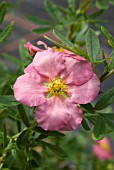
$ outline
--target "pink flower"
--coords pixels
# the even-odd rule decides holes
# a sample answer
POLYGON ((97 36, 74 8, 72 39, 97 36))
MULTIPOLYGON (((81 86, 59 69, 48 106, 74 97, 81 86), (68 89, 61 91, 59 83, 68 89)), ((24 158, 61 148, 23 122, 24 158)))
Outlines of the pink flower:
POLYGON ((98 94, 100 87, 100 82, 97 76, 93 73, 92 64, 81 57, 74 54, 65 50, 59 49, 61 50, 51 48, 47 48, 45 51, 37 52, 34 58, 32 63, 24 70, 24 74, 17 79, 14 85, 14 95, 17 101, 21 102, 23 104, 32 107, 37 105, 36 110, 35 116, 37 121, 43 129, 48 130, 73 130, 77 128, 80 124, 82 120, 83 111, 78 107, 78 104, 86 104, 94 100, 98 94))
POLYGON ((112 158, 114 156, 112 154, 110 142, 108 138, 106 136, 105 138, 101 139, 103 140, 97 141, 93 144, 93 153, 98 159, 103 160, 107 160, 112 158))

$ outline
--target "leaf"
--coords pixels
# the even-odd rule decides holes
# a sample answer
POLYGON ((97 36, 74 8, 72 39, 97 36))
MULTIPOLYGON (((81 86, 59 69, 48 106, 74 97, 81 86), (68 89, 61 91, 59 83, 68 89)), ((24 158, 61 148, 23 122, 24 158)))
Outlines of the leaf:
POLYGON ((83 117, 82 124, 83 128, 88 131, 89 129, 90 131, 90 127, 89 127, 86 119, 84 118, 83 117))
POLYGON ((9 81, 9 76, 8 75, 4 75, 4 77, 0 77, 0 88, 3 88, 9 81))
POLYGON ((114 122, 114 113, 101 113, 101 115, 107 119, 108 119, 112 121, 113 120, 114 122))
POLYGON ((30 127, 29 121, 23 106, 22 104, 19 104, 17 107, 21 118, 23 122, 25 125, 25 126, 30 127))
POLYGON ((95 19, 101 15, 104 11, 103 9, 99 10, 97 12, 93 13, 90 15, 89 15, 88 19, 95 19))
POLYGON ((7 6, 6 2, 2 2, 0 5, 0 25, 2 23, 6 13, 7 7, 7 6))
POLYGON ((39 27, 41 28, 36 28, 32 30, 33 32, 38 34, 42 34, 51 30, 51 27, 39 27))
POLYGON ((13 106, 14 106, 19 104, 20 103, 16 101, 13 95, 0 95, 0 105, 5 106, 10 106, 8 107, 13 106))
POLYGON ((94 127, 92 135, 93 135, 93 139, 98 140, 102 140, 100 139, 104 138, 106 131, 106 127, 104 119, 100 116, 98 116, 96 121, 94 127))
POLYGON ((114 69, 114 49, 113 49, 110 56, 110 61, 107 68, 109 72, 110 71, 113 69, 114 69))
POLYGON ((23 149, 25 147, 29 145, 29 143, 30 131, 27 129, 26 129, 22 131, 18 137, 16 141, 16 144, 19 149, 23 149))
POLYGON ((25 63, 28 57, 29 59, 30 55, 28 51, 24 48, 24 44, 26 43, 26 40, 22 39, 21 40, 19 44, 19 47, 18 48, 19 54, 23 63, 25 63))
POLYGON ((114 47, 114 38, 113 37, 108 31, 105 27, 101 26, 101 30, 105 36, 109 41, 111 46, 114 47))
POLYGON ((76 1, 74 0, 68 0, 68 9, 69 7, 71 11, 74 12, 76 11, 76 1))
POLYGON ((1 33, 0 31, 0 44, 2 42, 8 37, 12 30, 14 25, 14 22, 13 21, 11 22, 10 23, 1 33))
POLYGON ((34 127, 33 128, 34 131, 42 134, 46 136, 52 136, 59 137, 63 137, 66 136, 62 133, 57 131, 46 131, 41 128, 41 127, 36 126, 34 127))
POLYGON ((108 91, 104 93, 98 102, 96 103, 95 108, 97 110, 101 110, 112 104, 114 101, 114 87, 108 90, 108 91))
POLYGON ((3 146, 4 150, 7 144, 7 136, 6 127, 4 123, 3 125, 3 146))
POLYGON ((96 3, 96 7, 100 9, 104 9, 104 10, 108 8, 109 6, 108 2, 104 0, 97 0, 96 3))
POLYGON ((55 37, 59 38, 57 39, 59 40, 65 45, 68 47, 70 47, 74 46, 73 43, 63 36, 62 34, 55 30, 53 30, 53 35, 54 33, 55 37))
POLYGON ((68 157, 67 153, 61 148, 57 145, 55 145, 42 141, 42 144, 47 147, 57 155, 63 158, 64 158, 68 157))
POLYGON ((18 65, 20 65, 20 63, 19 59, 18 59, 15 57, 9 54, 3 53, 3 56, 10 61, 18 65))
POLYGON ((51 18, 55 21, 58 21, 60 24, 64 19, 64 17, 60 10, 58 6, 53 3, 49 0, 45 0, 44 3, 46 9, 51 18))
POLYGON ((53 26, 52 22, 51 22, 47 20, 39 19, 38 17, 30 16, 26 16, 27 19, 32 22, 36 24, 41 25, 53 26))
POLYGON ((96 113, 95 112, 95 110, 91 103, 87 103, 89 104, 81 104, 79 107, 83 110, 92 114, 96 113))
POLYGON ((85 42, 86 40, 86 45, 87 51, 89 56, 92 61, 99 61, 100 59, 100 45, 99 40, 95 32, 91 29, 90 28, 86 34, 86 37, 85 42))

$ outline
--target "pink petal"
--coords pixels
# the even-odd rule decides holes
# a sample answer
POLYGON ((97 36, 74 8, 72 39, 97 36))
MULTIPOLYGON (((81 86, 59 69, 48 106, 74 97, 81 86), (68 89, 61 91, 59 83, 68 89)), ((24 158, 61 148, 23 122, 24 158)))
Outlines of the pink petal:
POLYGON ((56 96, 55 96, 53 97, 52 97, 48 99, 47 100, 44 104, 36 108, 36 117, 37 121, 43 129, 48 130, 58 130, 65 126, 69 121, 71 117, 71 114, 67 107, 67 104, 65 102, 66 99, 60 98, 56 96))
POLYGON ((73 85, 69 86, 71 85, 68 86, 68 91, 71 98, 71 102, 72 101, 79 104, 85 104, 89 103, 94 100, 97 96, 100 90, 100 82, 97 76, 95 75, 97 74, 93 74, 92 78, 86 83, 80 86, 74 86, 76 85, 72 86, 73 85))
POLYGON ((38 41, 37 44, 38 45, 44 45, 45 49, 49 49, 48 48, 47 44, 42 41, 38 41))
POLYGON ((69 57, 70 57, 80 61, 86 61, 85 58, 82 57, 77 55, 72 52, 65 49, 64 48, 64 52, 68 58, 69 57))
POLYGON ((36 76, 32 74, 26 73, 28 74, 25 74, 19 77, 18 78, 15 83, 14 86, 14 95, 17 101, 18 101, 23 104, 31 107, 34 106, 38 106, 44 103, 46 100, 44 92, 48 91, 47 90, 46 87, 40 84, 40 79, 36 78, 36 76))
POLYGON ((71 58, 66 57, 65 60, 66 60, 65 65, 65 69, 63 73, 61 74, 61 78, 66 79, 66 84, 70 84, 81 85, 85 83, 92 77, 93 73, 93 71, 91 63, 86 61, 81 61, 71 58))
POLYGON ((24 70, 25 75, 27 73, 33 74, 38 76, 39 75, 33 64, 31 64, 33 63, 29 64, 24 70))
POLYGON ((29 50, 31 56, 34 56, 34 54, 40 51, 43 51, 37 47, 33 45, 29 42, 28 41, 25 45, 24 43, 24 47, 29 50))
POLYGON ((67 125, 66 125, 61 129, 60 130, 68 131, 77 129, 79 125, 80 125, 82 120, 83 112, 75 103, 71 103, 71 101, 68 105, 69 107, 68 108, 71 114, 71 118, 67 125))
POLYGON ((52 79, 58 76, 60 72, 64 69, 65 65, 64 67, 64 57, 61 53, 57 52, 53 52, 53 51, 49 49, 47 50, 46 50, 42 52, 37 53, 35 56, 34 61, 33 59, 33 64, 38 72, 43 75, 47 77, 52 79))
POLYGON ((25 75, 27 73, 34 75, 34 79, 35 77, 39 79, 39 82, 43 84, 44 82, 48 82, 49 81, 46 77, 39 75, 38 71, 36 70, 33 64, 34 63, 29 64, 24 70, 25 75))

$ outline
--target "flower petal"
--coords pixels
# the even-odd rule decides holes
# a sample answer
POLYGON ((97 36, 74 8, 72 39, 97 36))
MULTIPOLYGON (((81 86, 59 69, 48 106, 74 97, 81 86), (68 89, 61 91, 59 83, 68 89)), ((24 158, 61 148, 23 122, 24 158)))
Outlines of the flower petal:
POLYGON ((34 56, 34 54, 40 51, 43 51, 37 47, 33 45, 29 42, 28 41, 25 45, 24 43, 24 47, 29 50, 31 56, 34 56))
POLYGON ((49 98, 44 104, 36 108, 36 117, 37 121, 41 126, 43 129, 48 130, 58 130, 65 126, 69 121, 71 117, 70 111, 69 111, 65 102, 65 99, 57 97, 58 96, 54 96, 54 97, 49 98))
POLYGON ((66 125, 61 129, 60 130, 68 131, 77 129, 79 125, 80 125, 82 120, 83 112, 75 103, 71 103, 71 101, 68 105, 70 106, 68 107, 71 114, 71 118, 67 125, 66 125))
POLYGON ((36 78, 36 76, 32 74, 26 73, 28 74, 25 74, 19 77, 18 78, 15 83, 14 86, 14 95, 17 101, 18 101, 24 104, 25 105, 32 107, 33 106, 37 106, 43 104, 46 100, 44 93, 45 92, 47 91, 47 88, 44 86, 40 84, 40 79, 36 78))
POLYGON ((64 63, 65 62, 64 57, 62 54, 63 53, 57 52, 53 52, 53 51, 49 49, 47 50, 46 50, 42 52, 38 52, 35 56, 34 61, 33 59, 33 64, 38 72, 43 75, 47 77, 52 79, 58 76, 61 71, 65 68, 64 63))
POLYGON ((71 101, 72 101, 79 104, 86 104, 94 100, 97 96, 100 89, 100 82, 97 76, 95 75, 97 74, 93 74, 92 78, 86 83, 80 86, 74 86, 76 85, 72 86, 73 85, 69 86, 71 85, 66 86, 68 87, 68 91, 70 95, 71 99, 71 101))
POLYGON ((61 74, 61 78, 65 79, 66 80, 66 84, 70 84, 81 85, 85 83, 92 77, 93 73, 93 71, 91 63, 86 61, 81 61, 71 58, 66 57, 65 68, 64 72, 61 74))

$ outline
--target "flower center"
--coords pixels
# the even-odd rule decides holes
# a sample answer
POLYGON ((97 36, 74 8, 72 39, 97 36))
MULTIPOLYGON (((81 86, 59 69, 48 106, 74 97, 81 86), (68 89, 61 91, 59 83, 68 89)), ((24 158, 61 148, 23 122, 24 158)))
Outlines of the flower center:
POLYGON ((109 151, 110 149, 109 145, 107 143, 103 143, 102 142, 101 147, 104 151, 109 151))
POLYGON ((61 79, 59 77, 55 78, 55 80, 51 80, 50 78, 48 83, 45 83, 45 85, 46 85, 48 89, 48 93, 47 96, 48 98, 53 96, 54 95, 58 95, 65 98, 68 97, 66 93, 67 91, 66 87, 67 89, 67 87, 64 83, 65 81, 61 79))

